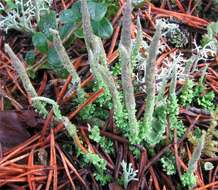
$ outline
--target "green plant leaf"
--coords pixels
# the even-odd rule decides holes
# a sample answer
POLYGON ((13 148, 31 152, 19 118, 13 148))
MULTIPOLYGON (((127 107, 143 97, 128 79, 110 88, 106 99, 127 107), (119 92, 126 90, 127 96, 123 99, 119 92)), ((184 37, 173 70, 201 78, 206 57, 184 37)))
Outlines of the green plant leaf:
POLYGON ((63 65, 55 49, 54 48, 50 48, 48 51, 48 68, 53 70, 59 77, 63 78, 67 77, 68 73, 66 70, 66 69, 63 68, 63 65))
POLYGON ((32 39, 33 45, 42 53, 46 53, 48 50, 48 45, 46 36, 41 32, 37 32, 33 35, 32 39))
POLYGON ((60 30, 59 28, 59 33, 62 40, 64 39, 64 36, 65 38, 70 31, 71 31, 74 26, 73 24, 63 24, 65 25, 61 26, 60 30))
MULTIPOLYGON (((80 21, 82 17, 80 10, 81 9, 81 5, 79 1, 75 3, 74 3, 72 7, 61 12, 59 17, 61 22, 64 23, 74 23, 80 21)), ((100 21, 105 15, 107 11, 107 7, 105 4, 101 3, 93 2, 94 1, 89 1, 88 3, 88 7, 90 15, 92 20, 96 21, 100 21)))
POLYGON ((113 27, 109 20, 107 18, 103 18, 101 21, 95 22, 97 21, 92 21, 92 27, 95 34, 100 37, 104 39, 110 38, 113 33, 113 27))
POLYGON ((26 61, 28 65, 33 65, 36 59, 36 57, 35 53, 31 50, 27 52, 25 56, 25 61, 26 61))
POLYGON ((52 40, 52 35, 49 30, 50 28, 55 29, 56 29, 57 25, 56 18, 56 13, 55 11, 51 11, 41 16, 40 20, 38 24, 39 30, 43 32, 49 40, 52 40))
POLYGON ((63 23, 67 23, 70 24, 68 23, 74 24, 76 22, 80 21, 81 19, 80 7, 80 3, 76 2, 78 3, 74 3, 74 5, 69 9, 67 9, 63 11, 60 13, 60 17, 59 17, 61 22, 63 23))
POLYGON ((12 1, 14 0, 5 0, 6 3, 9 9, 11 10, 16 8, 16 4, 12 1))
POLYGON ((107 7, 106 5, 102 3, 98 3, 91 1, 88 2, 88 7, 91 18, 94 21, 99 21, 103 19, 107 11, 107 7))

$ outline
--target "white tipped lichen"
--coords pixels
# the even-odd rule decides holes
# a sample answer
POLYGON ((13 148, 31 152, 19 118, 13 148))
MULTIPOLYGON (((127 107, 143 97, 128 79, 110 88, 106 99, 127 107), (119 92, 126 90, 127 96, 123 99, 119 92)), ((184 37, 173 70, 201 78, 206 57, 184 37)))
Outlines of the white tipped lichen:
POLYGON ((1 3, 0 6, 0 10, 1 10, 5 13, 0 15, 0 30, 6 31, 7 33, 9 29, 13 29, 29 33, 33 33, 35 30, 35 25, 33 21, 36 19, 38 20, 39 15, 46 11, 49 11, 49 6, 51 5, 52 1, 53 0, 38 0, 34 2, 33 0, 23 1, 25 0, 16 0, 15 3, 15 7, 13 8, 8 8, 1 3))

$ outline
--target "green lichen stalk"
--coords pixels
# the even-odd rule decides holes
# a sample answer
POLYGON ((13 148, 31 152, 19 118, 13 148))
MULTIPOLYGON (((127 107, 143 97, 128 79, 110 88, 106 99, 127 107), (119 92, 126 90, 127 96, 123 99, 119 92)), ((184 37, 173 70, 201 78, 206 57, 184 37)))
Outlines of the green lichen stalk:
POLYGON ((119 51, 121 59, 121 73, 122 85, 124 96, 125 104, 128 114, 129 127, 130 133, 132 135, 129 136, 130 140, 131 143, 136 144, 134 143, 139 143, 139 137, 138 139, 139 131, 139 126, 135 115, 136 111, 135 109, 136 107, 134 92, 134 88, 132 82, 132 78, 131 57, 131 50, 132 52, 131 45, 131 0, 128 0, 126 4, 127 4, 124 12, 123 25, 121 35, 121 41, 119 47, 119 51))
POLYGON ((128 53, 132 52, 131 51, 131 20, 132 2, 131 0, 127 0, 126 5, 124 12, 122 27, 121 36, 121 44, 126 48, 128 53))
POLYGON ((143 126, 141 135, 143 136, 141 137, 145 137, 150 134, 151 128, 151 124, 153 116, 155 104, 155 63, 159 46, 158 46, 161 35, 161 27, 159 24, 156 28, 156 31, 152 40, 149 50, 149 56, 145 66, 146 68, 146 74, 145 72, 146 80, 147 95, 146 102, 146 107, 145 109, 143 126))
POLYGON ((93 31, 91 25, 90 16, 88 8, 87 0, 80 0, 81 4, 82 21, 83 25, 82 23, 84 35, 86 46, 88 50, 91 49, 93 49, 95 46, 94 40, 94 36, 93 31))
POLYGON ((50 31, 53 35, 53 45, 59 57, 62 62, 65 69, 69 72, 73 79, 73 84, 75 84, 77 93, 79 98, 81 99, 81 100, 80 104, 81 102, 82 104, 85 99, 85 94, 84 90, 80 87, 80 82, 81 84, 80 78, 66 51, 62 43, 62 41, 58 32, 58 31, 51 29, 50 30, 50 31))
POLYGON ((142 47, 143 35, 142 28, 139 16, 137 18, 137 34, 135 42, 133 44, 131 55, 131 63, 133 68, 134 68, 137 60, 138 54, 139 56, 141 45, 142 47))
POLYGON ((117 90, 115 82, 112 75, 109 70, 107 66, 107 62, 105 53, 103 45, 100 39, 93 34, 92 29, 90 23, 90 17, 87 6, 87 2, 85 0, 81 0, 81 8, 82 14, 83 28, 86 44, 86 46, 88 51, 90 67, 93 74, 97 82, 100 86, 105 88, 106 93, 110 93, 113 103, 114 110, 115 116, 115 120, 123 120, 123 106, 122 106, 118 90, 117 90), (100 61, 101 65, 99 63, 100 61))
POLYGON ((183 186, 187 186, 190 190, 191 189, 196 185, 196 177, 194 176, 194 172, 195 172, 197 168, 197 164, 199 160, 203 149, 205 144, 205 136, 206 134, 203 130, 203 133, 200 139, 199 140, 197 145, 194 150, 191 158, 188 163, 188 169, 181 177, 181 179, 183 186))
MULTIPOLYGON (((12 64, 15 70, 19 76, 21 80, 25 90, 29 96, 33 98, 34 97, 38 96, 37 93, 34 88, 28 76, 24 66, 23 64, 16 55, 8 44, 5 44, 5 52, 8 53, 8 54, 11 59, 12 64)), ((37 101, 35 101, 34 103, 33 101, 33 106, 43 117, 47 116, 47 112, 48 113, 45 107, 41 102, 37 101)))
POLYGON ((109 89, 112 96, 113 105, 115 114, 121 114, 122 110, 123 109, 119 109, 122 108, 121 99, 120 101, 119 93, 116 87, 116 85, 110 72, 107 70, 101 65, 98 66, 98 71, 101 75, 104 82, 107 86, 109 89))
POLYGON ((128 114, 129 128, 131 136, 130 137, 130 142, 133 143, 139 143, 138 134, 139 136, 139 126, 136 117, 135 112, 136 114, 136 106, 134 94, 134 90, 131 77, 132 73, 130 57, 128 53, 126 48, 121 43, 119 48, 121 59, 122 70, 121 72, 122 80, 122 84, 124 96, 125 104, 128 114))

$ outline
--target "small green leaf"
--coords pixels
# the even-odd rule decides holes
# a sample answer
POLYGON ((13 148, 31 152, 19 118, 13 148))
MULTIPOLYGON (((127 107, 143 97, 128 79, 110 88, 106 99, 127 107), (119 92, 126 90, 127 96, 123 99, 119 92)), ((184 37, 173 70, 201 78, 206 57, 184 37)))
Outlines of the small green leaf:
POLYGON ((13 0, 5 0, 5 1, 7 5, 10 10, 15 9, 17 7, 15 3, 14 4, 13 0))
POLYGON ((60 17, 59 17, 61 22, 64 23, 68 23, 69 25, 69 23, 73 24, 81 20, 80 5, 79 3, 75 3, 72 7, 73 8, 67 9, 65 10, 60 13, 60 17))
POLYGON ((48 68, 53 70, 56 74, 62 78, 63 78, 67 77, 68 73, 63 67, 62 61, 60 59, 55 49, 54 48, 50 48, 48 51, 48 68))
POLYGON ((102 3, 98 3, 91 1, 88 2, 88 7, 90 15, 92 20, 97 21, 98 21, 102 20, 105 15, 107 11, 107 7, 106 5, 102 3))
MULTIPOLYGON (((79 0, 78 2, 74 3, 72 7, 69 9, 65 10, 61 12, 60 17, 61 22, 66 23, 74 23, 80 21, 82 17, 80 9, 81 9, 81 4, 79 0)), ((101 3, 94 2, 92 1, 88 1, 88 7, 90 15, 92 20, 96 21, 100 21, 105 15, 107 11, 107 7, 105 4, 101 3)))
POLYGON ((27 52, 25 56, 25 59, 28 65, 33 65, 36 59, 35 53, 31 50, 27 52))
POLYGON ((104 39, 110 38, 113 33, 113 27, 109 20, 107 18, 103 18, 101 21, 95 22, 97 21, 92 21, 92 27, 95 34, 100 37, 104 39))
POLYGON ((64 38, 64 36, 65 38, 70 31, 71 31, 74 26, 73 24, 65 24, 62 26, 61 27, 59 31, 60 36, 63 41, 64 38))
POLYGON ((56 13, 55 11, 51 11, 41 16, 40 20, 38 24, 38 26, 41 32, 42 31, 50 41, 51 39, 52 41, 52 35, 49 30, 50 28, 55 29, 56 29, 57 25, 56 18, 56 13))
POLYGON ((36 32, 33 36, 32 38, 33 44, 41 53, 46 53, 48 50, 48 45, 46 36, 41 32, 36 32))

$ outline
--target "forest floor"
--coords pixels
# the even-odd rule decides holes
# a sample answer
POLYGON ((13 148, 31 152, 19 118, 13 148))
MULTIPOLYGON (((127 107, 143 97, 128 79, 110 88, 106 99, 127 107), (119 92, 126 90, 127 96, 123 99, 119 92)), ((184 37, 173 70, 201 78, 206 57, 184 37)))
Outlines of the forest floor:
MULTIPOLYGON (((28 189, 33 190, 48 189, 101 189, 120 190, 124 189, 169 190, 191 189, 198 190, 213 190, 218 189, 218 134, 217 126, 218 114, 218 41, 218 2, 214 0, 154 0, 149 2, 139 1, 133 1, 134 8, 132 12, 131 35, 132 40, 136 39, 139 31, 137 21, 139 16, 142 29, 142 44, 133 68, 132 79, 134 88, 136 107, 136 118, 140 123, 147 105, 148 87, 146 89, 145 70, 143 64, 149 56, 149 46, 155 33, 157 23, 161 21, 163 28, 163 33, 155 62, 155 88, 157 97, 165 80, 166 86, 163 92, 163 98, 166 102, 164 110, 156 110, 153 115, 157 120, 152 138, 157 141, 151 145, 145 138, 138 143, 132 143, 130 136, 131 126, 124 132, 118 128, 114 118, 114 106, 112 100, 108 100, 107 91, 102 87, 97 86, 90 65, 81 25, 81 14, 77 13, 78 1, 72 0, 54 0, 45 10, 49 9, 46 17, 41 17, 39 21, 26 11, 31 8, 31 4, 23 6, 26 12, 21 14, 21 19, 26 14, 32 18, 25 27, 15 26, 14 22, 18 22, 19 10, 15 17, 15 21, 11 22, 11 17, 20 5, 21 0, 13 1, 0 1, 0 60, 0 189, 28 189), (85 98, 83 103, 76 90, 78 85, 63 65, 58 54, 53 47, 54 43, 49 28, 58 30, 67 53, 81 81, 80 86, 85 92, 85 98), (24 67, 39 97, 46 97, 53 101, 46 100, 46 108, 48 112, 44 118, 34 107, 33 95, 27 92, 22 80, 14 65, 17 58, 24 67), (54 118, 58 117, 59 111, 71 121, 77 130, 77 139, 73 138, 63 122, 54 118), (14 53, 15 58, 5 48, 5 44, 9 44, 14 53), (165 117, 161 128, 157 127, 164 114, 165 117)), ((126 4, 126 0, 102 1, 90 0, 92 23, 94 33, 102 39, 107 58, 108 67, 118 87, 118 92, 122 91, 122 74, 119 56, 119 45, 121 37, 123 14, 126 4)))

